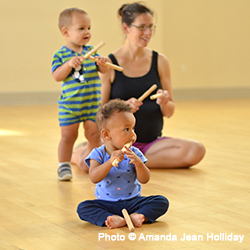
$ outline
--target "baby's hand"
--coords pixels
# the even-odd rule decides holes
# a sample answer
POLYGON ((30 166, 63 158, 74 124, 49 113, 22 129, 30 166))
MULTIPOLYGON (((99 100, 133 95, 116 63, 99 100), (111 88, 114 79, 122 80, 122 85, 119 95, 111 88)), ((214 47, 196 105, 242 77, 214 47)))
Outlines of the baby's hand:
POLYGON ((70 59, 70 60, 65 63, 67 63, 69 67, 75 68, 79 67, 82 63, 83 59, 84 58, 80 56, 76 56, 70 59))
POLYGON ((127 147, 125 145, 125 149, 127 150, 123 151, 127 156, 130 160, 130 164, 131 163, 135 165, 140 162, 141 162, 141 159, 131 150, 127 147))
MULTIPOLYGON (((110 160, 111 160, 112 166, 113 164, 113 163, 117 161, 119 162, 123 160, 124 158, 124 154, 122 150, 117 150, 112 152, 110 160)), ((117 163, 116 168, 118 165, 117 163)))

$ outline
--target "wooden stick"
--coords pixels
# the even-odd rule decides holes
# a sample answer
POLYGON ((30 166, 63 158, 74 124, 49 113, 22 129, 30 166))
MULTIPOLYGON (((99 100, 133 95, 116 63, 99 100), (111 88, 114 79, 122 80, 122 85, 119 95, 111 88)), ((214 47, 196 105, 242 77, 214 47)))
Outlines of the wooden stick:
MULTIPOLYGON (((131 146, 133 142, 132 141, 128 143, 127 143, 123 146, 122 150, 123 152, 127 149, 124 147, 129 147, 127 148, 131 147, 131 146)), ((112 162, 112 166, 117 166, 119 162, 119 161, 120 160, 116 159, 112 162)))
MULTIPOLYGON (((123 71, 123 68, 117 65, 107 62, 105 62, 105 65, 109 67, 119 71, 123 71)), ((89 56, 88 58, 93 61, 98 62, 99 62, 99 60, 92 56, 89 56)))
POLYGON ((103 42, 101 42, 95 47, 83 56, 84 59, 86 59, 90 56, 100 48, 106 44, 102 41, 103 42))
POLYGON ((122 211, 124 218, 128 227, 131 232, 133 232, 135 229, 130 217, 128 214, 127 210, 124 208, 122 211))
POLYGON ((151 94, 157 87, 157 85, 155 84, 151 86, 142 96, 137 99, 142 102, 149 94, 150 96, 150 92, 151 94))
POLYGON ((161 96, 162 96, 163 93, 160 93, 152 95, 150 97, 151 101, 152 100, 156 99, 161 96))

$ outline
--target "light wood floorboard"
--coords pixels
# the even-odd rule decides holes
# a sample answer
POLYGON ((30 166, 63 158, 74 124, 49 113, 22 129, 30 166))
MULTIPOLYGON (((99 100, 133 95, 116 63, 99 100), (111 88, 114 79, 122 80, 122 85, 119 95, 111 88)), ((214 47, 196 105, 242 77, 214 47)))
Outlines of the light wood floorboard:
MULTIPOLYGON (((76 214, 76 206, 85 199, 94 199, 94 184, 91 183, 87 174, 81 172, 76 166, 72 166, 74 178, 71 182, 61 182, 57 180, 57 147, 60 136, 60 132, 57 121, 57 105, 21 106, 0 106, 0 113, 0 250, 41 250, 124 249, 128 250, 153 249, 195 249, 207 250, 212 249, 250 249, 250 117, 250 100, 212 100, 210 101, 180 101, 176 103, 176 113, 171 119, 165 120, 164 134, 173 137, 192 138, 203 142, 207 150, 206 155, 202 162, 190 169, 168 170, 151 170, 151 179, 149 183, 143 186, 143 195, 162 194, 170 200, 170 210, 156 222, 150 225, 146 224, 134 231, 138 239, 133 241, 129 240, 129 230, 125 227, 120 229, 110 230, 105 227, 101 228, 81 221, 76 214), (220 233, 238 235, 244 235, 243 243, 233 241, 211 240, 207 239, 207 234, 219 235, 220 233), (177 241, 163 241, 143 240, 142 236, 146 237, 171 234, 177 236, 177 241), (195 241, 181 241, 184 232, 187 235, 203 236, 203 240, 195 241), (106 239, 97 239, 102 234, 106 235, 106 239), (118 236, 126 238, 123 242, 118 236), (107 237, 111 237, 110 242, 107 237)), ((78 142, 84 140, 83 133, 81 129, 78 142)))

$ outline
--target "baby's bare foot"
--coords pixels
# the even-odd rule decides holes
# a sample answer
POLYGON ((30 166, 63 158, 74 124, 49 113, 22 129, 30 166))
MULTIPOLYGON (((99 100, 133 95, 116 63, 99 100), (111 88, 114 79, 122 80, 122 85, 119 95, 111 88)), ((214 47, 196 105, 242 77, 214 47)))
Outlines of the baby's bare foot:
POLYGON ((126 223, 124 219, 124 218, 121 217, 117 215, 111 215, 113 216, 108 216, 105 222, 105 224, 108 228, 112 229, 122 227, 126 225, 126 223))
POLYGON ((135 227, 141 227, 143 223, 143 222, 147 221, 145 220, 145 216, 142 214, 134 213, 130 215, 130 217, 132 222, 135 227))

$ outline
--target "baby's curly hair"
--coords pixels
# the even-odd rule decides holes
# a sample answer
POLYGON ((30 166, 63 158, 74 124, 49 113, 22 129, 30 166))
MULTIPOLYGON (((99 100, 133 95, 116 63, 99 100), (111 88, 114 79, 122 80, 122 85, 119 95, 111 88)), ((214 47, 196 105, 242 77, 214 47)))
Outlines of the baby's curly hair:
POLYGON ((101 131, 105 126, 108 119, 116 112, 127 112, 132 113, 132 109, 130 105, 124 101, 119 99, 113 99, 115 100, 110 100, 109 102, 102 106, 100 108, 97 113, 96 118, 96 122, 99 133, 101 132, 101 131))

